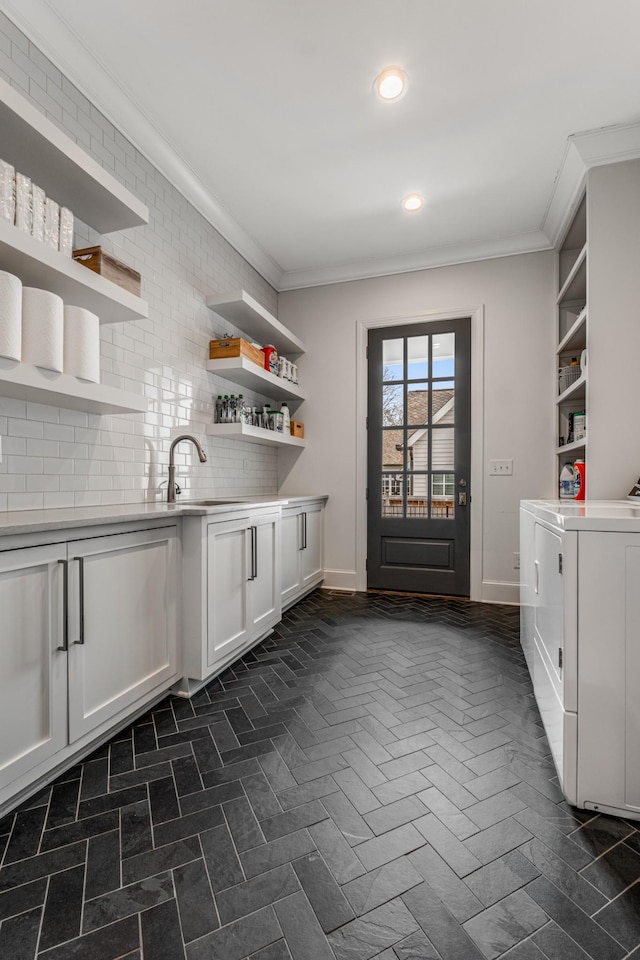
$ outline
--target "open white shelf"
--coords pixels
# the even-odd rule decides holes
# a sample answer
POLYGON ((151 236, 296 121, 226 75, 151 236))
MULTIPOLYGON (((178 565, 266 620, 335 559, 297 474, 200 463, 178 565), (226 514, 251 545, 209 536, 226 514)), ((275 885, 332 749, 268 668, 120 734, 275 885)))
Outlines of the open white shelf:
POLYGON ((586 450, 587 441, 586 437, 582 439, 556 448, 556 453, 560 456, 586 450))
POLYGON ((557 352, 558 355, 576 350, 581 350, 585 348, 586 344, 587 312, 586 306, 578 316, 558 345, 557 352))
POLYGON ((287 434, 281 434, 261 428, 240 423, 232 423, 230 424, 210 424, 206 430, 207 435, 224 438, 243 440, 260 444, 304 448, 306 444, 305 439, 293 437, 287 434))
POLYGON ((584 399, 586 395, 586 390, 587 376, 585 372, 575 381, 561 394, 557 398, 556 402, 558 405, 566 403, 569 401, 576 401, 584 399))
POLYGON ((294 358, 305 352, 305 345, 257 301, 243 290, 222 294, 211 295, 206 298, 206 305, 213 311, 248 335, 251 339, 263 344, 272 344, 283 355, 294 358))
POLYGON ((148 306, 147 302, 22 231, 12 224, 0 218, 0 268, 19 277, 25 285, 42 288, 59 295, 66 303, 86 308, 98 315, 101 323, 112 323, 148 317, 148 306))
POLYGON ((4 80, 0 80, 0 157, 15 166, 16 170, 28 176, 59 204, 68 207, 76 217, 102 234, 147 223, 149 218, 148 208, 69 137, 4 80))
POLYGON ((33 401, 96 414, 118 414, 148 411, 148 400, 140 394, 118 389, 108 385, 92 383, 80 380, 72 376, 42 369, 34 366, 0 358, 0 395, 16 399, 33 401))
POLYGON ((586 297, 586 265, 587 249, 586 244, 582 249, 557 296, 557 302, 558 304, 564 301, 575 301, 582 300, 583 302, 586 297))
POLYGON ((221 358, 207 361, 206 368, 209 372, 214 373, 245 388, 278 401, 302 401, 306 398, 297 386, 263 369, 245 356, 221 358))

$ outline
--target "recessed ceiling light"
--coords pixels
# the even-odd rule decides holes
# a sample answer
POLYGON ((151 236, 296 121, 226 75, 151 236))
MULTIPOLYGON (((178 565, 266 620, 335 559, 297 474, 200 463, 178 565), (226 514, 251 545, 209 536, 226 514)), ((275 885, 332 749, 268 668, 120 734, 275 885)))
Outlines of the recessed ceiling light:
POLYGON ((374 89, 377 95, 382 99, 388 101, 397 99, 405 92, 407 79, 406 74, 399 67, 391 66, 384 69, 376 78, 374 82, 374 89))
POLYGON ((422 208, 425 199, 418 193, 411 193, 404 197, 401 204, 404 210, 408 212, 414 212, 422 208))

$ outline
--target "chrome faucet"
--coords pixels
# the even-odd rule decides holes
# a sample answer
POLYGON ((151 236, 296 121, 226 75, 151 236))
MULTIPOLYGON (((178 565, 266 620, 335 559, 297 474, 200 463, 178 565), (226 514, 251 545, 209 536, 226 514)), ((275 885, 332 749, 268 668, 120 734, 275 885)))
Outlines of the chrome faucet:
POLYGON ((197 439, 190 435, 181 435, 173 440, 170 447, 169 455, 167 503, 176 503, 176 488, 175 477, 174 450, 177 444, 183 440, 187 440, 193 443, 197 450, 200 462, 203 463, 207 461, 207 457, 203 450, 201 445, 197 439))

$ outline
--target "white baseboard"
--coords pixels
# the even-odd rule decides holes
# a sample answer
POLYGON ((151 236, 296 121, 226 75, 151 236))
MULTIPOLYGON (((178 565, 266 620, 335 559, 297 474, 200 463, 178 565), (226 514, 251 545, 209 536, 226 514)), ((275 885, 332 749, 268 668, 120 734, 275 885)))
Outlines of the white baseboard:
MULTIPOLYGON (((483 581, 482 586, 481 602, 492 603, 519 604, 519 582, 483 581)), ((353 592, 357 592, 357 571, 325 569, 322 589, 329 590, 333 589, 353 592)))
POLYGON ((489 603, 499 603, 519 605, 520 599, 520 587, 519 582, 485 581, 482 582, 482 602, 489 603))
POLYGON ((357 576, 356 571, 342 570, 336 570, 324 569, 324 582, 322 586, 323 589, 335 589, 356 592, 357 588, 357 576))

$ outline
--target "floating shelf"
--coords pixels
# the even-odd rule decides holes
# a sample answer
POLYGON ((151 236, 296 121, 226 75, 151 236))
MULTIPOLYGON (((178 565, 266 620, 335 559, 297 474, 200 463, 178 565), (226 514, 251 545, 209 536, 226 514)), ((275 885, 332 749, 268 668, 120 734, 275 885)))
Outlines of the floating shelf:
POLYGON ((119 414, 148 411, 148 400, 140 394, 118 389, 108 385, 92 383, 80 380, 75 377, 42 369, 31 365, 0 359, 0 396, 31 401, 98 414, 119 414))
POLYGON ((586 299, 586 263, 587 249, 586 244, 582 249, 557 296, 556 302, 559 304, 565 301, 577 301, 586 299))
POLYGON ((0 218, 0 268, 18 276, 25 285, 39 287, 59 295, 66 303, 86 308, 98 315, 101 323, 112 323, 148 317, 148 306, 147 302, 36 239, 0 218))
POLYGON ((207 435, 232 439, 244 440, 260 444, 304 448, 306 444, 305 439, 293 437, 289 435, 281 434, 261 428, 240 423, 232 423, 230 424, 210 424, 206 430, 207 435))
POLYGON ((0 80, 0 157, 15 166, 16 170, 28 176, 59 204, 68 207, 77 218, 103 234, 148 223, 149 215, 148 208, 69 137, 4 80, 0 80))
POLYGON ((560 456, 586 449, 587 442, 586 437, 582 439, 556 448, 556 454, 560 456))
POLYGON ((563 393, 559 395, 556 401, 557 405, 560 405, 570 401, 574 401, 583 400, 586 395, 586 390, 587 376, 584 372, 579 378, 566 389, 563 393))
POLYGON ((585 307, 576 319, 560 342, 556 351, 558 355, 576 350, 583 350, 586 346, 587 309, 585 307))
POLYGON ((245 356, 229 358, 222 358, 207 361, 206 367, 208 371, 267 397, 277 400, 303 401, 305 397, 297 386, 261 368, 245 356))
POLYGON ((211 295, 206 298, 207 307, 238 328, 262 345, 269 343, 274 345, 280 353, 288 357, 297 357, 305 352, 305 347, 302 342, 259 303, 244 290, 238 290, 227 294, 211 295))

